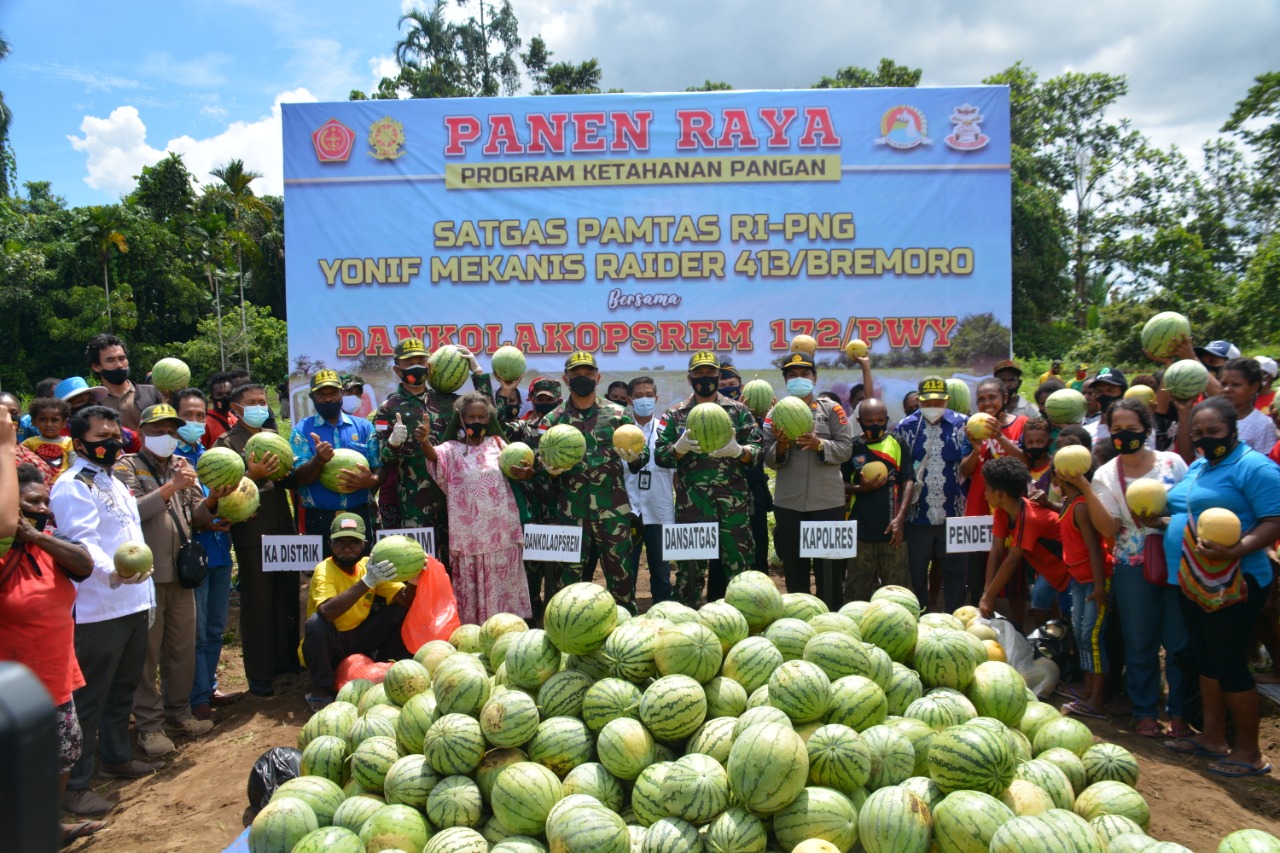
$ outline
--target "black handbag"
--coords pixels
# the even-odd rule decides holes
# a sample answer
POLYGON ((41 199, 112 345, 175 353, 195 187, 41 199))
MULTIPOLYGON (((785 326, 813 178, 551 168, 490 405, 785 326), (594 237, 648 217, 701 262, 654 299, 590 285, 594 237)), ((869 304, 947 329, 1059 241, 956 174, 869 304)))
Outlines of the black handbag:
MULTIPOLYGON (((178 582, 183 589, 196 589, 206 580, 208 573, 208 559, 203 545, 183 534, 183 526, 171 504, 166 501, 166 507, 177 528, 181 542, 175 558, 175 571, 178 582)), ((144 456, 139 457, 159 483, 159 477, 144 456)), ((183 506, 188 530, 192 522, 185 502, 183 506)), ((181 501, 181 492, 177 496, 181 501)))

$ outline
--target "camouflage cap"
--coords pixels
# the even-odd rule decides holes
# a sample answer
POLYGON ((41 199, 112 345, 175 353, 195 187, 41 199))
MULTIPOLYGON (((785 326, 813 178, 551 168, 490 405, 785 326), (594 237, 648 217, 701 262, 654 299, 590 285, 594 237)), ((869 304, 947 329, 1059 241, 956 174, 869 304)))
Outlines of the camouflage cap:
POLYGON ((341 374, 340 378, 344 391, 356 388, 363 388, 366 383, 362 376, 355 374, 341 374))
POLYGON ((543 393, 550 393, 555 399, 560 399, 562 395, 561 384, 558 380, 542 377, 538 377, 531 382, 528 391, 528 397, 531 399, 538 394, 543 393))

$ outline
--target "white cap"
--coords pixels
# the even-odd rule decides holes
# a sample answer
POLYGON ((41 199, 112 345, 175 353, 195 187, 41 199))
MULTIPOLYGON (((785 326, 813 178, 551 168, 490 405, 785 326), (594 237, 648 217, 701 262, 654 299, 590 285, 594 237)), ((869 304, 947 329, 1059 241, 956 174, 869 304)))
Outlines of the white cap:
POLYGON ((1256 356, 1255 359, 1259 364, 1263 373, 1269 376, 1273 379, 1280 375, 1280 369, 1277 364, 1276 360, 1266 356, 1256 356))

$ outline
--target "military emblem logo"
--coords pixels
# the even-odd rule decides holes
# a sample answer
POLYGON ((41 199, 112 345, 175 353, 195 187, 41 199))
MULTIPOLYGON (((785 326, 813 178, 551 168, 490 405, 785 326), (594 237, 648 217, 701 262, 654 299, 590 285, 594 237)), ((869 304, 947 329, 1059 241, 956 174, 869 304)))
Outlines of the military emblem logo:
POLYGON ((317 158, 322 163, 343 162, 347 161, 353 149, 356 136, 354 131, 335 118, 331 118, 312 133, 312 139, 317 158))
POLYGON ((370 154, 378 160, 394 160, 404 153, 403 149, 406 140, 405 133, 402 123, 389 117, 383 117, 370 126, 368 140, 372 150, 370 154))
POLYGON ((875 139, 876 145, 885 145, 900 150, 908 150, 921 145, 931 145, 932 141, 927 135, 927 121, 921 112, 913 106, 899 105, 890 109, 883 114, 880 124, 881 137, 875 139))
POLYGON ((989 144, 990 138, 982 133, 980 123, 984 119, 977 107, 967 104, 956 108, 949 120, 954 124, 952 133, 945 138, 945 143, 954 150, 967 152, 979 150, 989 144))

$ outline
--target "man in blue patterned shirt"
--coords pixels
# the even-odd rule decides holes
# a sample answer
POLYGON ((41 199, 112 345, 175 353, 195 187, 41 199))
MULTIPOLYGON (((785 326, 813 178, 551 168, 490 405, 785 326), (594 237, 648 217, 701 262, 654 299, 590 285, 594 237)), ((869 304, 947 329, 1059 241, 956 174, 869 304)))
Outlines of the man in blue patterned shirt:
POLYGON ((966 564, 965 554, 946 554, 946 519, 965 515, 966 480, 976 465, 977 459, 967 435, 965 417, 946 408, 948 397, 945 380, 937 376, 928 376, 920 381, 918 391, 920 408, 899 423, 897 433, 900 444, 912 457, 915 474, 914 505, 908 510, 905 536, 912 587, 923 608, 927 608, 930 602, 928 585, 930 563, 935 560, 941 566, 945 611, 952 612, 966 603, 966 564))
POLYGON ((309 395, 317 414, 298 420, 289 439, 295 456, 294 472, 304 510, 305 533, 324 536, 324 555, 330 556, 329 531, 336 513, 353 512, 363 517, 369 530, 375 529, 376 513, 369 490, 378 488, 380 463, 373 424, 366 418, 354 418, 342 411, 343 386, 338 372, 325 368, 311 378, 309 395), (354 450, 365 457, 366 464, 339 473, 339 484, 343 491, 333 491, 318 480, 322 470, 337 449, 354 450))

